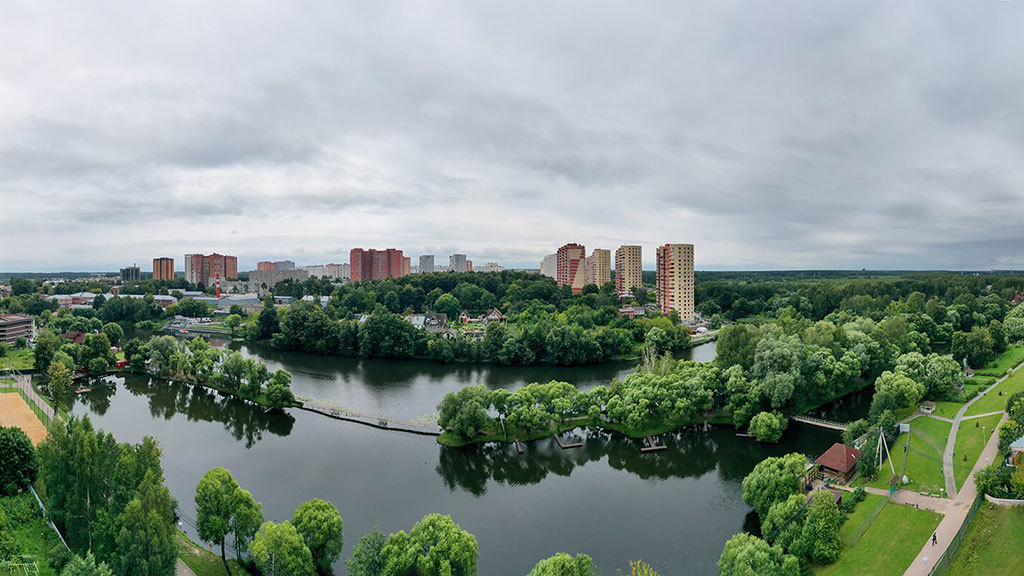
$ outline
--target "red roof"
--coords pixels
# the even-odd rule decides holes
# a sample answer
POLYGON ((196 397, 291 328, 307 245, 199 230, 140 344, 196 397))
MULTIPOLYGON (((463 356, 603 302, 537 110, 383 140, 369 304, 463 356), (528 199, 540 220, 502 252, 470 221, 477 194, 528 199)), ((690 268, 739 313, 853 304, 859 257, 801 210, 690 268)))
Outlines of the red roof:
POLYGON ((824 467, 843 473, 847 473, 853 470, 857 460, 861 455, 859 451, 853 448, 840 443, 835 443, 822 455, 814 461, 824 467))

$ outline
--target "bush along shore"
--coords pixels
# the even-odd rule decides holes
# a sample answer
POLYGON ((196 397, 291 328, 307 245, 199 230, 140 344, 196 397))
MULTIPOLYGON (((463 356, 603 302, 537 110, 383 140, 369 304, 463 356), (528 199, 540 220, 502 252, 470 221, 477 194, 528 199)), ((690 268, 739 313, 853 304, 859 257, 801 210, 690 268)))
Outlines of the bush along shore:
POLYGON ((201 386, 273 409, 302 406, 291 391, 291 376, 286 370, 270 372, 264 363, 254 359, 246 359, 238 352, 213 348, 203 337, 183 341, 171 336, 156 336, 144 342, 137 339, 128 340, 117 355, 106 345, 109 341, 103 333, 88 335, 84 344, 64 343, 46 359, 46 389, 56 405, 62 405, 73 386, 72 374, 86 371, 92 378, 123 371, 144 374, 168 381, 201 386), (123 354, 126 364, 118 370, 116 356, 123 354), (91 345, 101 339, 101 346, 91 345))

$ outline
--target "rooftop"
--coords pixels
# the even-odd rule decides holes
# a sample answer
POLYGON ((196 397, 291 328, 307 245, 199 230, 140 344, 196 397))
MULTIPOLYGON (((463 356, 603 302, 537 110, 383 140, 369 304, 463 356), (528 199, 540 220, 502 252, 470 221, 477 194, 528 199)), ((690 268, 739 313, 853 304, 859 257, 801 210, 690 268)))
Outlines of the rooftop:
POLYGON ((853 448, 837 442, 832 445, 825 453, 815 460, 816 463, 824 467, 844 473, 847 473, 853 470, 857 460, 861 455, 859 451, 853 448))

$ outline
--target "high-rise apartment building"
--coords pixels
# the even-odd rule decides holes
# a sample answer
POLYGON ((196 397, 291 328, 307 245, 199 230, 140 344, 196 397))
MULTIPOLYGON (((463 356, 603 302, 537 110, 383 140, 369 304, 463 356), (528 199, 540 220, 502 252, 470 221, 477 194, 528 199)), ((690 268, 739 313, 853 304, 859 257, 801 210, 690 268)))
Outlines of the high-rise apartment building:
POLYGON ((405 258, 402 250, 390 249, 382 250, 355 248, 350 251, 350 278, 352 282, 356 282, 389 278, 397 278, 402 276, 405 268, 405 258))
POLYGON ((658 301, 664 314, 671 310, 676 310, 683 321, 688 322, 694 318, 694 246, 690 244, 666 244, 657 248, 657 279, 658 301))
POLYGON ((623 245, 616 250, 615 257, 615 276, 616 288, 618 292, 631 291, 635 288, 642 287, 642 253, 641 246, 637 245, 623 245))
POLYGON ((218 279, 227 280, 234 280, 238 279, 237 257, 214 253, 209 255, 197 254, 185 254, 185 273, 186 281, 195 284, 201 283, 208 286, 218 279))
POLYGON ((557 270, 556 281, 559 286, 570 286, 574 294, 581 294, 585 280, 585 246, 573 243, 569 243, 559 248, 557 252, 557 270))
POLYGON ((467 258, 466 254, 451 254, 449 264, 449 269, 454 272, 467 272, 467 258))
POLYGON ((141 276, 140 275, 140 268, 136 265, 135 265, 119 269, 122 282, 126 282, 139 281, 141 276))
POLYGON ((541 275, 557 279, 557 254, 549 254, 542 259, 540 266, 540 271, 541 275))
POLYGON ((339 279, 348 280, 350 276, 350 264, 341 264, 332 263, 324 265, 314 265, 306 266, 302 269, 308 273, 308 277, 315 277, 339 279))
POLYGON ((283 261, 262 261, 257 263, 257 271, 269 271, 288 270, 292 270, 296 268, 295 263, 289 260, 283 261))
POLYGON ((153 280, 162 281, 174 280, 174 259, 167 257, 153 258, 153 280))
POLYGON ((421 255, 419 258, 419 262, 418 266, 419 270, 419 273, 434 273, 434 255, 421 255))
POLYGON ((610 259, 610 251, 606 249, 594 249, 590 257, 586 257, 585 266, 585 284, 594 284, 601 286, 611 281, 610 270, 611 270, 610 259))
POLYGON ((402 276, 411 274, 411 257, 403 257, 402 262, 402 276))

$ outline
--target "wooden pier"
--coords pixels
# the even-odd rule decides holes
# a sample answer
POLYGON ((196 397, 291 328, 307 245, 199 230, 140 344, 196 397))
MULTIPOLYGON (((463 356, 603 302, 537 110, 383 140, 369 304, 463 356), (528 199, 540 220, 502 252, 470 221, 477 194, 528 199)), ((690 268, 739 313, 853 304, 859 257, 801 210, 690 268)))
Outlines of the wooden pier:
POLYGON ((642 447, 640 452, 651 452, 663 450, 667 449, 667 445, 659 445, 655 443, 655 441, 651 435, 647 435, 646 438, 648 445, 647 447, 642 447))
POLYGON ((558 434, 555 434, 553 437, 555 441, 561 449, 565 449, 578 448, 583 446, 582 442, 567 444, 563 443, 558 434))
POLYGON ((332 407, 322 406, 308 402, 304 402, 300 409, 321 414, 332 418, 361 424, 381 429, 398 431, 423 435, 440 436, 442 432, 441 427, 411 423, 399 420, 359 414, 332 407))
POLYGON ((517 450, 520 455, 524 454, 524 449, 523 444, 517 439, 513 439, 514 443, 517 450))

